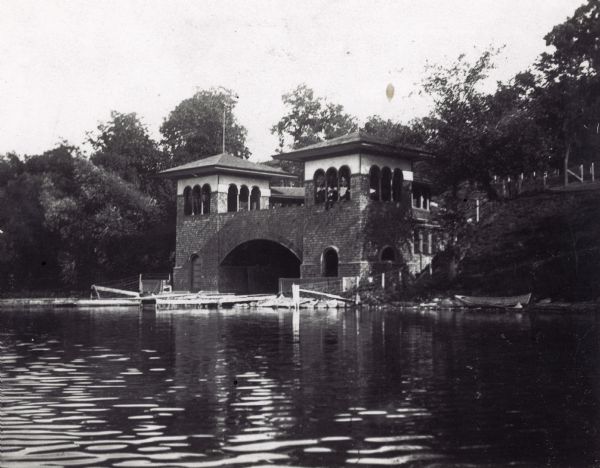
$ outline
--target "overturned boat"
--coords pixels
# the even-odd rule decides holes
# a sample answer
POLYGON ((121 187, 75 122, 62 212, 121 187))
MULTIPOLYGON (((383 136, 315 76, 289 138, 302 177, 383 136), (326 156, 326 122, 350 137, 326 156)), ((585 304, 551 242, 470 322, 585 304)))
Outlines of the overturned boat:
POLYGON ((529 304, 532 293, 513 296, 495 297, 489 296, 471 296, 455 295, 455 297, 460 303, 460 304, 468 307, 499 308, 522 308, 529 304))

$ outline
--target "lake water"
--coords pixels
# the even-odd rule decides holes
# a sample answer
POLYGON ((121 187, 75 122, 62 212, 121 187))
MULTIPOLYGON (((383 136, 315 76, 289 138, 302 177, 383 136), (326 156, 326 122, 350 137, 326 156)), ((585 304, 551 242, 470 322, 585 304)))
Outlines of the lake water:
POLYGON ((7 467, 69 466, 122 467, 316 466, 375 465, 455 467, 466 466, 600 466, 600 323, 593 317, 530 318, 527 314, 476 314, 465 312, 355 311, 283 312, 242 310, 147 313, 129 311, 22 310, 0 311, 0 376, 1 404, 0 465, 7 467))

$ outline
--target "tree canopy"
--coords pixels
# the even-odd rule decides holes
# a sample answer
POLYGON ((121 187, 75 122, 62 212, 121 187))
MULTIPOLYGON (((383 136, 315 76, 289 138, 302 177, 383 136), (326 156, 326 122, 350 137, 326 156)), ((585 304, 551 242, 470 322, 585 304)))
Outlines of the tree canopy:
POLYGON ((286 113, 271 129, 271 133, 277 134, 279 141, 279 152, 287 148, 294 149, 306 146, 325 140, 337 137, 357 130, 358 126, 355 117, 345 113, 342 105, 332 103, 321 97, 316 96, 313 90, 303 83, 290 92, 283 95, 282 99, 286 109, 286 113))
POLYGON ((246 137, 247 131, 236 119, 234 112, 237 101, 237 97, 233 91, 223 88, 199 91, 190 98, 184 100, 176 106, 163 123, 160 128, 163 138, 163 143, 170 157, 173 166, 221 153, 223 149, 223 119, 225 115, 225 148, 227 152, 242 158, 249 158, 250 152, 246 145, 246 137))
POLYGON ((396 122, 390 119, 384 119, 376 115, 372 115, 367 120, 362 128, 362 130, 371 135, 377 136, 381 138, 396 144, 405 144, 419 146, 424 146, 430 137, 427 133, 427 127, 424 125, 425 119, 414 119, 407 124, 396 122))
POLYGON ((589 0, 586 4, 577 9, 572 17, 563 23, 556 26, 545 36, 546 44, 552 48, 552 52, 543 53, 533 67, 534 80, 531 84, 530 91, 537 110, 538 120, 544 127, 551 140, 555 155, 563 155, 564 165, 568 166, 570 160, 588 160, 595 157, 600 147, 600 77, 598 73, 600 65, 600 2, 596 0, 589 0))
POLYGON ((93 163, 115 173, 124 180, 144 189, 152 176, 162 169, 166 168, 168 162, 165 156, 159 149, 157 144, 149 135, 147 129, 135 113, 123 114, 112 110, 110 121, 99 123, 96 133, 90 134, 88 140, 95 151, 90 158, 93 163))

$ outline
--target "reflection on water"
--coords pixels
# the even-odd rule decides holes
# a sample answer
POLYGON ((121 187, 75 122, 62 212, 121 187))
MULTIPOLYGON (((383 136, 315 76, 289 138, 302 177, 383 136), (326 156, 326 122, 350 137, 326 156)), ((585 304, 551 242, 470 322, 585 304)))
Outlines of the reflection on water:
POLYGON ((592 317, 543 319, 511 314, 478 315, 446 311, 427 313, 392 311, 215 311, 148 313, 133 311, 14 311, 0 311, 1 465, 9 467, 56 466, 176 467, 261 466, 401 465, 406 466, 592 466, 600 463, 600 365, 598 322, 592 317))

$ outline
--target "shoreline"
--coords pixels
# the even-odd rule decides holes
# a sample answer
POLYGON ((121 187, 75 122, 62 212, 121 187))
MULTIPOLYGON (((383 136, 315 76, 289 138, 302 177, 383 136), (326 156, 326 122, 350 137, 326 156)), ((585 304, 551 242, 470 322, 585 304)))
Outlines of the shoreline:
MULTIPOLYGON (((474 312, 497 313, 507 312, 520 313, 526 312, 530 313, 567 314, 600 312, 600 302, 563 302, 531 304, 523 309, 505 308, 492 309, 488 308, 470 308, 462 306, 435 305, 430 303, 426 304, 408 301, 392 301, 378 304, 364 304, 358 307, 375 308, 385 310, 395 309, 442 310, 456 309, 474 312)), ((68 297, 24 298, 14 298, 0 299, 0 309, 29 308, 40 308, 44 307, 55 308, 88 309, 93 308, 130 308, 134 307, 142 308, 143 304, 142 298, 94 299, 84 299, 66 296, 68 297)), ((287 305, 273 308, 291 309, 287 305)), ((198 308, 202 307, 201 301, 198 301, 198 308)), ((357 307, 351 304, 349 308, 357 307)), ((320 310, 318 307, 313 310, 320 310)))

